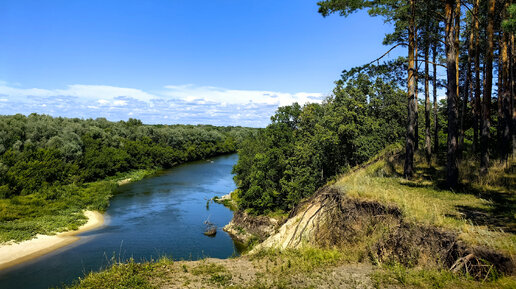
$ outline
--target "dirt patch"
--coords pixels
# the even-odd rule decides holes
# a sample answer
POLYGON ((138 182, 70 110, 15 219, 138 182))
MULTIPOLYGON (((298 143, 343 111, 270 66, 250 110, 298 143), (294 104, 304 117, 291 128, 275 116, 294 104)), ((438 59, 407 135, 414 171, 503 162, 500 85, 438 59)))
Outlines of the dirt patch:
POLYGON ((262 241, 269 237, 271 234, 275 233, 278 227, 282 224, 281 221, 274 218, 270 218, 265 216, 257 216, 251 215, 243 211, 236 211, 230 223, 222 229, 227 232, 235 239, 243 244, 247 244, 250 240, 255 239, 262 241))
POLYGON ((333 267, 319 268, 308 273, 289 270, 281 259, 252 259, 248 257, 240 257, 235 259, 215 259, 211 258, 198 261, 181 261, 166 265, 159 269, 162 273, 160 278, 153 279, 153 285, 159 288, 223 288, 227 287, 248 288, 374 288, 370 276, 374 269, 371 265, 359 264, 343 264, 333 267))

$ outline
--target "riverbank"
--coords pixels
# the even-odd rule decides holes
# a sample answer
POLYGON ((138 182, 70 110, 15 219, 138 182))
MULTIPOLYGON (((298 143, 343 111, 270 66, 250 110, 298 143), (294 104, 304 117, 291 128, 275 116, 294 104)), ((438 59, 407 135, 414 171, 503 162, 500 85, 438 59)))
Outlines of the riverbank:
MULTIPOLYGON (((81 279, 73 288, 97 288, 102 284, 122 285, 127 287, 154 288, 198 288, 202 287, 271 288, 315 287, 320 288, 382 288, 386 287, 437 288, 515 288, 514 262, 515 250, 513 218, 504 219, 506 212, 514 212, 514 174, 516 167, 513 162, 506 168, 490 168, 494 175, 481 179, 465 180, 461 191, 451 192, 439 188, 444 170, 436 166, 431 174, 424 174, 429 168, 420 165, 416 166, 416 176, 411 182, 398 177, 402 167, 397 153, 391 153, 377 158, 341 176, 298 205, 289 215, 289 220, 273 235, 242 256, 225 260, 215 259, 176 262, 166 258, 153 262, 137 263, 132 260, 126 263, 114 263, 112 267, 81 279), (470 211, 483 212, 484 224, 471 217, 470 211), (502 205, 510 209, 495 210, 502 205)), ((249 231, 241 225, 250 223, 242 212, 241 216, 236 213, 237 231, 249 231)), ((228 196, 219 198, 224 202, 228 202, 228 196)))
POLYGON ((77 230, 62 232, 55 235, 43 235, 39 234, 35 238, 17 243, 12 242, 7 244, 0 245, 0 270, 16 265, 41 256, 70 244, 78 240, 77 234, 100 227, 104 224, 104 218, 102 214, 96 211, 85 211, 84 214, 87 217, 88 221, 77 230))

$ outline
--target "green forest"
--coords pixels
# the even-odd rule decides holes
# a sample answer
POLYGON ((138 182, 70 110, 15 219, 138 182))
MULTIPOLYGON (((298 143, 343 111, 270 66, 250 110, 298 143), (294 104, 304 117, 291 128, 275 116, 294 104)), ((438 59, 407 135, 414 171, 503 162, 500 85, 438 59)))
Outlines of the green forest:
POLYGON ((446 177, 441 187, 456 190, 461 188, 459 168, 461 163, 474 163, 478 168, 477 175, 487 175, 489 167, 495 163, 507 161, 516 150, 516 131, 514 45, 516 6, 508 1, 357 1, 330 0, 317 2, 321 16, 336 14, 346 17, 359 10, 365 10, 373 17, 381 17, 387 22, 394 24, 395 30, 385 36, 384 44, 393 46, 386 54, 365 65, 343 72, 332 93, 322 104, 293 105, 279 108, 270 125, 258 134, 250 137, 239 152, 240 158, 234 170, 239 191, 240 206, 254 213, 281 211, 286 212, 329 180, 366 161, 390 144, 398 143, 404 146, 404 178, 413 179, 415 172, 415 155, 421 155, 424 163, 445 167, 446 177), (399 46, 408 48, 408 56, 380 63, 383 56, 399 46), (446 79, 437 78, 439 68, 447 70, 446 79), (446 91, 446 98, 438 100, 438 91, 446 91))
POLYGON ((245 140, 239 152, 239 161, 234 168, 235 180, 240 191, 239 197, 241 207, 250 209, 257 213, 265 213, 279 210, 286 212, 291 209, 302 199, 307 197, 313 193, 330 178, 366 161, 388 145, 398 141, 404 137, 405 130, 403 124, 406 112, 406 98, 398 80, 398 75, 386 69, 396 67, 395 71, 403 71, 403 61, 394 61, 380 66, 372 65, 343 72, 342 77, 336 84, 333 95, 320 104, 307 104, 302 107, 297 103, 290 106, 280 107, 271 119, 272 123, 263 130, 245 140))
POLYGON ((93 119, 73 119, 34 114, 28 116, 18 115, 0 116, 0 241, 27 239, 39 233, 51 233, 65 229, 74 228, 84 221, 81 211, 85 209, 104 210, 109 206, 109 200, 116 186, 116 180, 128 178, 138 179, 158 169, 165 169, 186 162, 234 152, 244 139, 254 133, 255 129, 236 127, 218 127, 207 125, 145 125, 139 120, 131 119, 127 121, 111 122, 103 118, 93 119))

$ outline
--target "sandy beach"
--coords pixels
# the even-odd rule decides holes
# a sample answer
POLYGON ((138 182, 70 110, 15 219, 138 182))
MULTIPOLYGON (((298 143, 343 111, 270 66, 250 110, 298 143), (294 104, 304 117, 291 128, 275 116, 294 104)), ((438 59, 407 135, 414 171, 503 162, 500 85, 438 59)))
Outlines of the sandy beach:
POLYGON ((101 213, 94 211, 85 211, 84 214, 88 219, 87 223, 81 226, 78 230, 62 232, 52 236, 44 235, 37 235, 34 239, 23 241, 19 243, 6 244, 0 245, 0 270, 29 260, 43 255, 72 243, 80 239, 76 235, 82 232, 94 229, 101 226, 104 222, 104 218, 101 213))

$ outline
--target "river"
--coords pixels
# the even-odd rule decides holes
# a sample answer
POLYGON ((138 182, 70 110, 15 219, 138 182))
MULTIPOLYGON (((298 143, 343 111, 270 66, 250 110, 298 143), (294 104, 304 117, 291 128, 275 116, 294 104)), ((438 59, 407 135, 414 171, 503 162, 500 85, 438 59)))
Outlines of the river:
POLYGON ((163 171, 154 176, 119 187, 118 194, 111 200, 111 204, 105 215, 106 223, 103 227, 78 235, 82 238, 75 243, 33 260, 0 271, 0 288, 47 288, 70 284, 90 271, 97 271, 108 266, 115 261, 133 258, 137 261, 158 259, 162 256, 167 256, 177 260, 184 259, 193 260, 205 257, 227 258, 238 253, 237 247, 227 233, 220 229, 232 219, 232 212, 223 206, 212 202, 207 208, 207 201, 214 196, 221 196, 235 189, 231 171, 239 156, 232 154, 181 165, 172 169, 163 171), (202 235, 206 225, 202 223, 207 219, 220 228, 214 238, 202 235))

